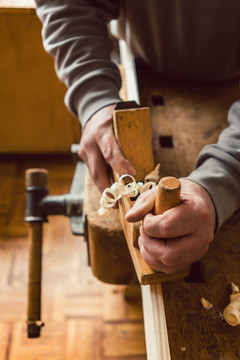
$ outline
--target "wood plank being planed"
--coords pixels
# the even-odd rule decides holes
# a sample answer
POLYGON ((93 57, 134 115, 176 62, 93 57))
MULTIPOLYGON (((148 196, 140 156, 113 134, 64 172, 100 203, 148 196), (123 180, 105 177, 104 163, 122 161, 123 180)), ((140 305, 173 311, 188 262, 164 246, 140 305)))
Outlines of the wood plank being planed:
MULTIPOLYGON (((142 296, 145 332, 145 336, 147 355, 148 360, 170 360, 170 354, 167 329, 165 316, 165 312, 161 284, 157 284, 155 285, 141 286, 142 292, 142 296), (164 348, 163 352, 158 350, 164 348), (158 294, 156 298, 155 294, 158 294)), ((124 41, 119 41, 121 61, 125 72, 126 93, 128 98, 127 100, 134 100, 139 102, 139 97, 134 60, 132 55, 127 45, 124 41)), ((125 233, 126 238, 129 247, 132 259, 135 257, 133 255, 134 251, 131 241, 128 241, 127 231, 125 233)), ((150 144, 151 153, 149 154, 152 168, 149 169, 149 172, 153 170, 153 165, 154 163, 152 151, 152 138, 150 144)), ((149 112, 147 116, 148 122, 148 128, 151 129, 150 138, 152 135, 152 130, 150 114, 149 112)), ((117 126, 116 121, 117 117, 115 112, 114 117, 114 125, 115 133, 119 131, 119 126, 117 126)), ((142 136, 137 138, 135 133, 133 138, 130 143, 132 144, 135 139, 141 140, 140 144, 143 144, 143 140, 142 136)), ((120 145, 124 144, 124 137, 120 138, 117 134, 117 139, 120 145)), ((121 218, 122 223, 126 228, 126 223, 122 213, 121 218)), ((136 168, 136 162, 131 158, 132 163, 136 168)), ((144 145, 142 151, 137 156, 145 152, 144 145)), ((137 270, 135 265, 136 261, 133 262, 137 273, 137 270)), ((122 146, 122 150, 124 154, 124 147, 122 146)), ((131 153, 136 155, 136 151, 131 153)), ((144 165, 140 162, 140 166, 144 165)))

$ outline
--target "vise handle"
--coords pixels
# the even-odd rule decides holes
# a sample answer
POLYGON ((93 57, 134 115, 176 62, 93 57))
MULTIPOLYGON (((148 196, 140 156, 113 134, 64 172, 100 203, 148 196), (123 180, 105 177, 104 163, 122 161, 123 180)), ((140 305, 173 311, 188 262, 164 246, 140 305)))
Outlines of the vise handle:
POLYGON ((29 265, 28 288, 28 309, 27 330, 27 334, 29 338, 39 337, 41 328, 44 324, 41 320, 41 286, 42 252, 43 222, 47 220, 42 215, 38 208, 38 202, 48 194, 48 171, 44 169, 30 169, 25 172, 26 198, 26 214, 25 221, 29 223, 29 265))

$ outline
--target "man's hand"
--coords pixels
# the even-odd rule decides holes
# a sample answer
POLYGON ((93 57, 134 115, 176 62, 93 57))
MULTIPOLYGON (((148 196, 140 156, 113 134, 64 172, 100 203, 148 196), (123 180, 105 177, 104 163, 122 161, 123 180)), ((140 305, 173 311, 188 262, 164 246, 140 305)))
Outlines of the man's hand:
POLYGON ((126 215, 126 221, 133 222, 143 220, 138 241, 141 254, 143 258, 153 270, 163 272, 169 274, 173 274, 181 270, 192 263, 201 259, 208 249, 209 245, 213 239, 216 219, 215 209, 209 194, 200 186, 188 180, 181 180, 181 204, 178 206, 167 211, 161 215, 154 215, 149 212, 153 211, 157 191, 157 187, 142 194, 136 202, 133 207, 126 215))
POLYGON ((110 186, 110 182, 108 174, 107 163, 119 174, 127 173, 131 175, 135 175, 135 170, 130 162, 124 157, 114 136, 112 125, 112 116, 115 106, 116 105, 111 105, 103 108, 93 115, 84 128, 82 135, 78 154, 88 167, 91 176, 101 193, 105 188, 110 186))

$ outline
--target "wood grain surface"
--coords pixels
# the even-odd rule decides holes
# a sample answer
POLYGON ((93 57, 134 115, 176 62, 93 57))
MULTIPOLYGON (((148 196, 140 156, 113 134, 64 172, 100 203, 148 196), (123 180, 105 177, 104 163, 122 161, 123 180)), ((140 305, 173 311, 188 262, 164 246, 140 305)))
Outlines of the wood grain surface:
MULTIPOLYGON (((226 222, 216 236, 208 252, 200 262, 194 266, 187 281, 181 280, 163 284, 164 299, 171 356, 172 360, 179 360, 184 359, 195 360, 233 360, 240 359, 240 327, 231 327, 224 321, 222 313, 229 300, 231 290, 230 283, 233 282, 240 286, 240 243, 239 239, 240 229, 239 214, 235 214, 226 222), (202 307, 200 300, 203 296, 214 305, 211 309, 207 310, 202 307)), ((167 79, 160 76, 141 64, 137 63, 138 79, 142 106, 151 106, 153 127, 155 162, 161 164, 161 176, 174 176, 179 178, 187 175, 194 169, 197 155, 204 145, 216 142, 220 133, 227 125, 227 113, 232 103, 239 99, 240 94, 238 80, 213 85, 167 79)))

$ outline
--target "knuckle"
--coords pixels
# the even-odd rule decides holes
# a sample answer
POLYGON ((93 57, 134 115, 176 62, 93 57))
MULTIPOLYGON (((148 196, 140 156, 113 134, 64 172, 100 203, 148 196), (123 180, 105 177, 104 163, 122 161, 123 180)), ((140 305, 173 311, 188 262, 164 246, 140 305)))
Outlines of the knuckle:
POLYGON ((144 253, 148 251, 149 252, 151 252, 151 246, 149 244, 148 238, 147 240, 146 237, 141 237, 141 242, 140 251, 142 251, 144 253))
POLYGON ((179 270, 177 269, 174 267, 175 268, 168 267, 166 267, 164 271, 167 275, 172 275, 174 274, 179 270))
POLYGON ((98 172, 95 166, 90 166, 89 169, 90 174, 92 178, 94 181, 98 179, 98 172))
POLYGON ((93 145, 91 140, 89 139, 87 139, 82 141, 81 140, 78 151, 78 155, 84 162, 87 158, 88 160, 89 155, 91 152, 93 148, 93 145))
POLYGON ((83 144, 83 147, 85 152, 90 150, 92 148, 93 144, 93 143, 90 138, 87 138, 83 144))
POLYGON ((164 238, 168 238, 172 237, 172 229, 173 231, 172 223, 166 219, 161 221, 161 229, 162 237, 164 238))
POLYGON ((149 257, 149 256, 147 252, 144 247, 145 246, 140 246, 140 253, 143 259, 149 264, 149 260, 150 262, 149 257))
POLYGON ((162 255, 162 259, 161 260, 164 265, 170 268, 173 268, 177 266, 179 262, 178 256, 175 253, 175 255, 171 252, 166 249, 165 253, 162 255))
POLYGON ((170 267, 176 266, 176 264, 174 260, 166 256, 165 255, 162 259, 162 262, 165 266, 170 267))
POLYGON ((78 152, 78 156, 81 158, 83 158, 83 150, 82 146, 79 146, 78 152))
POLYGON ((143 230, 146 234, 148 234, 150 229, 151 229, 151 225, 149 220, 146 218, 144 218, 142 222, 142 226, 143 230))
POLYGON ((157 231, 156 227, 158 226, 154 223, 152 218, 147 216, 145 217, 144 218, 142 224, 143 229, 145 233, 146 234, 150 236, 153 236, 153 233, 156 233, 157 231))
POLYGON ((82 144, 79 145, 78 154, 79 158, 83 160, 84 162, 86 159, 86 155, 84 150, 84 146, 83 148, 82 144))
POLYGON ((79 152, 84 153, 86 149, 89 149, 92 145, 92 141, 90 136, 86 136, 82 137, 79 147, 79 152))
POLYGON ((103 147, 102 152, 102 153, 105 159, 109 162, 113 159, 113 150, 111 146, 109 145, 111 144, 107 144, 103 147))

